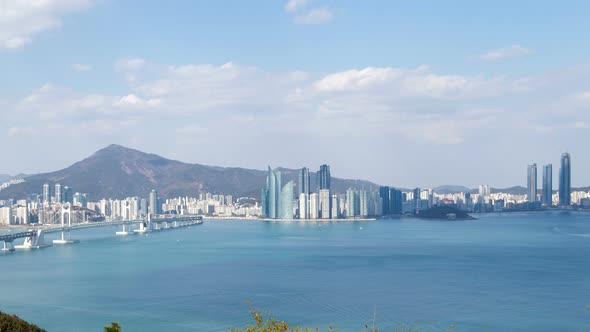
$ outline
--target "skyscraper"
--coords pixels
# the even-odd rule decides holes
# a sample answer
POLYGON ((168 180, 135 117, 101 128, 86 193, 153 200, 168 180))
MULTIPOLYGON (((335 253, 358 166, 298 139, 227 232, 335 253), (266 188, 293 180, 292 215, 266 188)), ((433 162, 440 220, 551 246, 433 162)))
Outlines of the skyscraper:
POLYGON ((543 205, 550 206, 552 205, 552 164, 548 164, 543 166, 543 177, 542 182, 543 180, 542 186, 543 184, 542 193, 542 197, 541 201, 543 205))
POLYGON ((61 185, 58 183, 56 183, 55 186, 55 201, 56 203, 60 203, 62 202, 61 185))
POLYGON ((288 220, 293 219, 293 194, 294 182, 290 180, 281 190, 280 194, 279 203, 279 218, 288 220))
POLYGON ((318 194, 316 193, 312 193, 309 197, 309 218, 312 219, 318 219, 319 217, 319 203, 318 194))
POLYGON ((571 163, 570 154, 566 152, 562 154, 561 159, 561 163, 559 177, 559 206, 571 206, 571 163))
POLYGON ((293 193, 294 183, 291 181, 281 188, 281 173, 277 170, 272 170, 269 165, 268 169, 268 173, 265 187, 261 189, 262 213, 264 217, 272 219, 282 218, 283 219, 293 219, 293 193))
POLYGON ((321 189, 319 193, 319 202, 320 218, 325 219, 330 219, 331 217, 331 197, 330 190, 326 189, 321 189))
POLYGON ((332 195, 331 210, 331 217, 332 219, 336 219, 340 218, 340 203, 338 195, 332 195))
POLYGON ((419 188, 415 188, 413 191, 413 199, 414 209, 415 213, 418 213, 420 210, 421 192, 421 189, 419 188))
POLYGON ((277 171, 272 170, 270 166, 268 168, 268 173, 266 181, 266 186, 262 190, 262 196, 263 216, 267 218, 276 219, 279 217, 279 211, 281 184, 281 176, 280 171, 276 170, 277 171))
POLYGON ((298 183, 298 193, 299 195, 303 193, 309 195, 311 191, 310 190, 310 180, 309 169, 305 167, 304 167, 300 170, 299 174, 298 183))
POLYGON ((319 190, 324 189, 331 189, 331 180, 330 169, 329 165, 324 164, 320 166, 320 169, 317 175, 317 179, 318 185, 319 190))
POLYGON ((389 206, 391 215, 392 214, 402 214, 402 200, 403 202, 402 194, 401 190, 400 190, 392 188, 390 190, 390 201, 389 206))
POLYGON ((531 164, 533 165, 528 165, 527 170, 527 201, 533 203, 537 201, 537 167, 536 163, 531 164))
POLYGON ((301 193, 299 196, 299 218, 302 219, 309 219, 309 197, 306 193, 301 193))
POLYGON ((50 185, 47 183, 46 182, 43 186, 43 204, 47 206, 50 205, 51 201, 50 190, 50 185))
POLYGON ((382 202, 382 214, 384 215, 388 215, 392 213, 391 210, 390 205, 391 199, 390 192, 390 187, 386 186, 381 186, 379 189, 379 195, 382 202))
POLYGON ((151 190, 150 194, 149 195, 149 213, 152 214, 158 214, 160 209, 159 206, 158 198, 158 194, 156 190, 151 190))
POLYGON ((73 190, 71 187, 65 186, 63 192, 63 200, 66 204, 67 203, 73 204, 73 190))

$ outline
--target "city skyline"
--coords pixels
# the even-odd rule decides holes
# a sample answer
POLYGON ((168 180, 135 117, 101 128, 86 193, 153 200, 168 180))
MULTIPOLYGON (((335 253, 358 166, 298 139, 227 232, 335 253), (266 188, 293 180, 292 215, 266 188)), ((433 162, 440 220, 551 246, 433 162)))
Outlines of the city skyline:
POLYGON ((500 188, 522 183, 522 166, 534 160, 540 165, 557 162, 555 156, 569 149, 576 157, 572 186, 590 185, 590 173, 580 171, 590 167, 590 156, 583 153, 590 126, 590 116, 586 112, 590 99, 588 47, 584 33, 590 26, 583 14, 590 6, 583 2, 530 4, 501 1, 487 7, 462 0, 460 14, 446 3, 429 3, 425 12, 422 4, 378 1, 367 4, 350 1, 334 3, 322 0, 251 3, 220 1, 210 4, 183 2, 163 8, 159 2, 125 3, 89 0, 47 1, 29 7, 7 2, 12 19, 0 21, 0 68, 6 80, 0 95, 0 134, 7 142, 1 173, 38 173, 64 167, 112 141, 192 163, 262 169, 268 164, 293 168, 325 162, 338 169, 340 177, 356 178, 360 169, 375 183, 406 187, 457 184, 473 187, 485 182, 500 188), (67 146, 57 156, 54 150, 42 148, 40 142, 57 142, 67 146), (544 13, 552 13, 550 22, 560 30, 548 30, 544 13), (488 28, 499 16, 504 18, 496 29, 488 28), (167 140, 158 140, 158 131, 166 131, 167 140), (260 15, 244 15, 248 10, 260 15), (197 151, 192 143, 201 142, 197 151))

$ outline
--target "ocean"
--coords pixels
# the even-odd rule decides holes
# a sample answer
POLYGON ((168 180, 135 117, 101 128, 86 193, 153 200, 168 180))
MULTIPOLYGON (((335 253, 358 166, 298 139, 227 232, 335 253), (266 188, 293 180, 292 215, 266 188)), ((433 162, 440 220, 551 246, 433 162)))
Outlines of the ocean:
POLYGON ((71 234, 81 243, 0 255, 0 311, 13 313, 50 331, 100 331, 113 320, 120 323, 125 331, 222 331, 252 323, 248 313, 248 304, 271 312, 276 318, 309 327, 335 326, 341 331, 360 331, 373 324, 382 331, 391 331, 400 324, 421 326, 422 331, 445 331, 454 323, 456 331, 584 331, 590 330, 590 233, 590 213, 552 213, 485 214, 472 221, 427 221, 411 219, 390 219, 356 222, 280 222, 233 220, 207 220, 201 226, 123 237, 114 236, 115 228, 83 230, 71 234))

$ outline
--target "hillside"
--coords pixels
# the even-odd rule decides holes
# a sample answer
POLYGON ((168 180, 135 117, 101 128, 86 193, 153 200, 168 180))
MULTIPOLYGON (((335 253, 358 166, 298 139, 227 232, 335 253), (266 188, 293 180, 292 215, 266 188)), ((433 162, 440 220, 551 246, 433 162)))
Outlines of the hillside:
MULTIPOLYGON (((240 168, 227 168, 185 163, 117 145, 109 145, 88 157, 64 169, 48 173, 32 175, 25 178, 26 182, 12 186, 0 191, 0 199, 20 198, 28 194, 40 194, 44 183, 54 184, 59 183, 63 186, 69 186, 78 192, 88 193, 92 201, 104 198, 122 198, 132 196, 147 197, 151 189, 156 189, 163 198, 188 195, 193 196, 206 192, 230 194, 237 196, 259 197, 261 188, 266 181, 266 171, 240 168)), ((343 193, 349 187, 364 188, 377 191, 377 185, 367 181, 332 178, 333 191, 343 193)), ((298 170, 281 168, 283 182, 297 179, 298 170)), ((315 184, 315 173, 310 172, 311 182, 315 184)))

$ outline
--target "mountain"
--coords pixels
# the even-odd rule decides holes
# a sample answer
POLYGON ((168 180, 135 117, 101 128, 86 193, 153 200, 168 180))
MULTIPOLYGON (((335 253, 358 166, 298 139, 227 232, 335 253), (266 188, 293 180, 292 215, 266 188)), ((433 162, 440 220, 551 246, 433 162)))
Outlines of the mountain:
MULTIPOLYGON (((72 187, 75 192, 88 193, 91 200, 106 198, 123 198, 133 196, 148 197, 149 192, 153 189, 157 190, 162 198, 182 196, 194 196, 205 192, 229 194, 239 197, 246 196, 259 198, 261 188, 266 180, 267 171, 231 167, 227 168, 185 163, 117 145, 110 145, 93 154, 87 158, 59 171, 28 176, 25 182, 0 190, 0 199, 21 198, 28 194, 40 194, 44 183, 55 184, 72 187)), ((377 190, 377 185, 367 181, 332 178, 332 191, 343 193, 350 187, 377 190)), ((281 168, 283 183, 292 180, 296 183, 298 170, 281 168)), ((310 172, 311 183, 315 183, 316 173, 310 172)))
POLYGON ((443 185, 436 187, 432 190, 436 193, 441 194, 451 194, 465 192, 469 192, 472 190, 471 189, 464 186, 456 185, 443 185))
POLYGON ((23 174, 19 174, 12 176, 13 175, 4 174, 0 174, 0 184, 3 183, 16 179, 21 179, 26 177, 29 175, 23 174))

